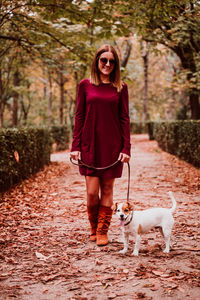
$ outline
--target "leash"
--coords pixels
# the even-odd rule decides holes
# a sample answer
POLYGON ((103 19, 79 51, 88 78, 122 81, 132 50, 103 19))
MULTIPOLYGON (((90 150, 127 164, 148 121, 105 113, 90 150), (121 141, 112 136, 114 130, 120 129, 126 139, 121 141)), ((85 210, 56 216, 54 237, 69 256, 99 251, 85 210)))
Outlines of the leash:
POLYGON ((129 201, 129 197, 130 183, 130 166, 129 162, 127 162, 128 170, 128 182, 127 195, 127 204, 129 201))
MULTIPOLYGON (((75 163, 72 159, 71 157, 70 159, 71 163, 77 166, 84 166, 90 169, 97 170, 105 170, 110 168, 117 164, 117 163, 121 161, 119 160, 118 160, 113 163, 112 164, 105 167, 96 167, 85 164, 83 161, 79 160, 78 159, 78 163, 75 163)), ((127 162, 128 170, 128 180, 127 197, 127 203, 129 202, 129 198, 130 182, 130 166, 129 162, 127 162)))

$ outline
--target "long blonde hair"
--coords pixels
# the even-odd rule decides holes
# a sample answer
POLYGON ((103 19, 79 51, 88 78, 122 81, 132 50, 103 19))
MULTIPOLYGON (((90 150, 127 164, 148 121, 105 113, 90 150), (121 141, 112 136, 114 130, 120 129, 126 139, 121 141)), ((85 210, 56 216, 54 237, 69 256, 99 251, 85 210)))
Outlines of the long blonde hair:
POLYGON ((118 92, 120 92, 122 88, 122 83, 120 73, 120 64, 118 55, 115 49, 111 45, 105 44, 106 45, 102 45, 97 51, 94 57, 91 68, 91 73, 90 82, 93 84, 98 86, 101 82, 100 76, 100 72, 98 66, 99 58, 102 53, 107 52, 112 52, 113 56, 114 56, 115 62, 114 68, 110 75, 110 80, 112 83, 114 87, 116 87, 118 92))

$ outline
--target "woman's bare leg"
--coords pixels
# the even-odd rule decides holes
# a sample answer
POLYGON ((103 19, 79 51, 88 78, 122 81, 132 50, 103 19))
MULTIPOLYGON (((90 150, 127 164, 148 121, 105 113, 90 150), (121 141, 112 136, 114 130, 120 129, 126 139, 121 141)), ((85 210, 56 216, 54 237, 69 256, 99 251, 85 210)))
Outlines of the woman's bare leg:
POLYGON ((100 204, 107 207, 111 207, 113 204, 113 191, 114 183, 115 179, 102 179, 104 178, 100 179, 100 183, 101 195, 100 204))
POLYGON ((95 206, 99 204, 99 188, 100 184, 99 183, 99 177, 87 176, 86 175, 86 180, 87 198, 87 206, 95 206))

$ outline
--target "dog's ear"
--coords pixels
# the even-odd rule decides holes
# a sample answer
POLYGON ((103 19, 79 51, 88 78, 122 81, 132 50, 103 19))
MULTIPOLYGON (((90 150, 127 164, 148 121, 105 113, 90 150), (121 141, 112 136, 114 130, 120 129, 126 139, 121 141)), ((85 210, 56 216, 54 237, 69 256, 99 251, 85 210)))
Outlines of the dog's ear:
POLYGON ((111 209, 112 209, 115 214, 117 209, 118 204, 119 203, 116 203, 112 205, 111 209))
POLYGON ((132 203, 128 202, 128 207, 130 211, 133 211, 134 209, 134 205, 132 203))

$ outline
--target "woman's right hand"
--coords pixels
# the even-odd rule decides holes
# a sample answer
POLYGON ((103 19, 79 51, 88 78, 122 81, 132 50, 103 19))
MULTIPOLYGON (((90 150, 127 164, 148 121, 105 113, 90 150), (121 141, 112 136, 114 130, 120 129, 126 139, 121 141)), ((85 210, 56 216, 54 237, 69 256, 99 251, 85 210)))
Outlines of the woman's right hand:
POLYGON ((70 158, 74 160, 80 160, 81 158, 81 152, 79 151, 72 151, 74 152, 70 152, 70 158))

